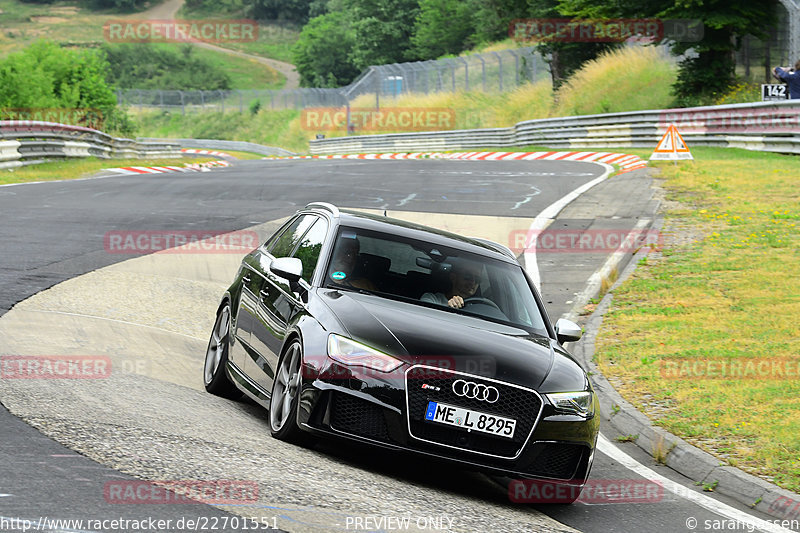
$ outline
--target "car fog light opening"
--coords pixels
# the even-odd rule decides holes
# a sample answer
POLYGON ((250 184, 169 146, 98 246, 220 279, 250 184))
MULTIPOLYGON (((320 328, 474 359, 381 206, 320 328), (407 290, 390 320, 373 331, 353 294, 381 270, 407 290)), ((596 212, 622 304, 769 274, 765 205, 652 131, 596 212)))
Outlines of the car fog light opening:
POLYGON ((329 358, 348 366, 359 366, 386 373, 393 371, 402 365, 402 361, 348 338, 335 334, 331 334, 328 338, 327 349, 329 358))

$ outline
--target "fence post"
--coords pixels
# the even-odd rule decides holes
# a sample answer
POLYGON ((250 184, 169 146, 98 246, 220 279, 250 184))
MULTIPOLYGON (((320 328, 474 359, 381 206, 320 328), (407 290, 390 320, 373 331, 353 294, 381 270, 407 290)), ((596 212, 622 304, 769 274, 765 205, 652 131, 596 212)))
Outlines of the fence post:
POLYGON ((484 93, 486 90, 486 68, 485 61, 480 53, 476 57, 481 61, 482 65, 482 82, 484 93))
POLYGON ((501 55, 497 52, 492 52, 497 59, 498 63, 498 71, 499 87, 499 91, 503 93, 503 76, 502 59, 501 55))
POLYGON ((184 92, 180 90, 179 91, 181 103, 182 113, 184 116, 186 113, 185 107, 184 92))

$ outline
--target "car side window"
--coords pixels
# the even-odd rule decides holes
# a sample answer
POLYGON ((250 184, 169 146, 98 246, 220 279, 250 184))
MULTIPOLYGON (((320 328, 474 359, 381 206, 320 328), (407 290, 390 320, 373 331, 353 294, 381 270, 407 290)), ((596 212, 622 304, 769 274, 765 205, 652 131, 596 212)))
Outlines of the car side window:
POLYGON ((303 272, 302 277, 306 282, 310 283, 313 274, 320 255, 321 249, 327 233, 328 227, 328 222, 322 219, 317 219, 302 239, 293 256, 301 260, 303 265, 303 272))
POLYGON ((312 215, 303 215, 294 220, 282 233, 272 245, 268 251, 276 258, 289 257, 297 244, 308 229, 319 217, 312 215))

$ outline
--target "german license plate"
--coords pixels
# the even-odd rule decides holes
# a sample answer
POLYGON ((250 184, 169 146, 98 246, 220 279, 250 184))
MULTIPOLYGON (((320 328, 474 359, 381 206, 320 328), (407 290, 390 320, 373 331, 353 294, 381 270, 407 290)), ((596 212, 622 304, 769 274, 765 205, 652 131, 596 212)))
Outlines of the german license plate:
POLYGON ((507 438, 513 438, 516 424, 516 420, 449 405, 437 402, 429 401, 425 415, 426 420, 454 426, 507 438))

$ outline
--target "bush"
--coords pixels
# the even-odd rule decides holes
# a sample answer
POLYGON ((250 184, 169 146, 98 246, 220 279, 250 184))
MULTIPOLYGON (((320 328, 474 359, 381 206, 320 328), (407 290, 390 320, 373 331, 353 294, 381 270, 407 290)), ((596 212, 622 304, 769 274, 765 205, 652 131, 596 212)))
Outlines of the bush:
POLYGON ((62 49, 53 42, 41 40, 31 45, 23 51, 11 55, 0 61, 0 108, 19 109, 80 109, 100 111, 102 115, 109 116, 116 108, 116 98, 111 87, 106 81, 108 64, 103 54, 95 50, 76 50, 62 49))
POLYGON ((118 44, 103 46, 110 63, 109 82, 113 81, 118 88, 181 90, 227 90, 231 88, 231 79, 225 71, 194 55, 194 46, 186 45, 177 50, 169 46, 146 44, 118 44))

